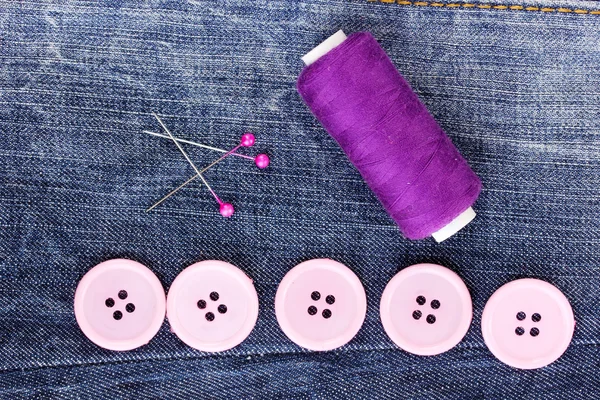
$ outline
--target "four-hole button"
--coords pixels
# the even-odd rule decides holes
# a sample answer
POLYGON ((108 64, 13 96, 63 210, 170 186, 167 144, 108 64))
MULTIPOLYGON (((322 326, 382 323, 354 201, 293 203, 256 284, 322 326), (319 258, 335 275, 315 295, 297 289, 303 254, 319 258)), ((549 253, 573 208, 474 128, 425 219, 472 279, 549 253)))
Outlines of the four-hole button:
POLYGON ((393 342, 401 348, 412 353, 422 355, 432 355, 441 353, 450 349, 460 342, 466 333, 470 325, 472 317, 472 305, 469 293, 463 281, 452 271, 444 267, 433 264, 417 264, 404 269, 394 276, 386 287, 382 295, 380 306, 380 315, 384 329, 393 342))
POLYGON ((165 311, 165 295, 161 284, 155 275, 147 268, 141 264, 134 261, 122 259, 114 259, 103 262, 94 267, 83 277, 78 286, 75 295, 75 314, 77 321, 83 332, 88 338, 101 347, 113 350, 130 350, 147 343, 157 332, 164 321, 165 311))
POLYGON ((366 313, 366 298, 364 289, 357 276, 346 266, 338 262, 327 259, 315 259, 300 264, 290 270, 282 280, 278 288, 275 300, 275 310, 277 319, 283 331, 293 342, 307 349, 322 351, 331 350, 346 344, 356 335, 364 320, 366 313))
POLYGON ((546 282, 536 279, 520 279, 506 284, 498 289, 490 298, 486 304, 482 316, 481 328, 484 340, 490 351, 501 361, 513 367, 524 369, 540 368, 551 363, 560 357, 567 348, 571 340, 574 329, 574 319, 572 309, 566 297, 554 286, 546 282))
POLYGON ((258 315, 258 297, 251 279, 238 268, 228 263, 214 260, 208 260, 191 265, 180 273, 174 281, 169 290, 167 301, 167 316, 172 330, 183 342, 196 349, 214 352, 227 350, 240 344, 251 332, 256 322, 258 315))

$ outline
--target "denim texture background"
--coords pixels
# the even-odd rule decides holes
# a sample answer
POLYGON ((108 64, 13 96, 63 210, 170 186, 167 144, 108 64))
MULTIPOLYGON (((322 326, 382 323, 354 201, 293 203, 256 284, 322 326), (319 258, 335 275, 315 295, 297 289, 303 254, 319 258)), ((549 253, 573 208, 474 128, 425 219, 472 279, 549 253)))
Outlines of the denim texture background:
MULTIPOLYGON (((600 250, 600 15, 533 11, 403 5, 358 0, 246 1, 136 1, 0 2, 0 397, 5 398, 404 398, 465 399, 498 398, 600 398, 600 250), (347 32, 370 30, 481 178, 485 187, 475 207, 479 217, 458 235, 439 245, 430 240, 406 241, 334 141, 324 132, 294 89, 303 54, 341 27, 347 32), (169 331, 168 321, 149 344, 131 352, 111 352, 95 346, 81 333, 72 311, 76 285, 90 267, 117 256, 140 261, 156 273, 166 290, 179 272, 192 263, 210 258, 234 263, 254 279, 260 302, 259 321, 249 338, 238 347, 220 354, 207 354, 188 347, 169 331), (436 262, 451 268, 463 278, 473 297, 474 319, 468 334, 457 347, 437 357, 418 357, 397 349, 383 331, 378 312, 380 296, 387 282, 402 268, 418 262, 436 262), (301 261, 324 256, 347 264, 362 280, 369 300, 366 321, 355 339, 340 349, 324 353, 306 352, 287 339, 276 323, 273 304, 276 289, 284 274, 301 261), (559 287, 572 303, 577 323, 573 340, 563 357, 548 367, 531 371, 516 370, 495 359, 484 344, 479 324, 486 300, 503 284, 521 277, 539 277, 559 287), (251 152, 268 151, 272 166, 261 172, 246 160, 231 158, 205 175, 218 194, 238 207, 236 216, 222 219, 209 193, 197 181, 149 214, 143 210, 194 173, 171 142, 143 134, 144 129, 160 131, 150 112, 158 112, 175 136, 226 148, 236 145, 242 131, 255 131, 258 142, 251 152)), ((600 10, 600 1, 501 1, 492 4, 600 10)), ((214 160, 218 154, 185 146, 199 166, 214 160)))

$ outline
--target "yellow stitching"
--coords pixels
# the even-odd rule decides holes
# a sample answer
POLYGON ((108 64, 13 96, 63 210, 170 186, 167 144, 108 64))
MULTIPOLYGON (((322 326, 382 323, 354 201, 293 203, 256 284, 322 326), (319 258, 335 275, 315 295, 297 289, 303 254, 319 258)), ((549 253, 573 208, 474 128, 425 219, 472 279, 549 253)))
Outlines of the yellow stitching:
POLYGON ((549 12, 570 13, 581 14, 600 15, 600 10, 571 9, 569 8, 551 8, 547 7, 541 8, 533 6, 526 7, 518 5, 493 5, 485 4, 463 3, 448 3, 419 1, 397 0, 367 0, 367 2, 378 2, 390 4, 395 3, 399 5, 404 5, 437 7, 456 8, 471 8, 488 9, 505 10, 534 11, 549 12))

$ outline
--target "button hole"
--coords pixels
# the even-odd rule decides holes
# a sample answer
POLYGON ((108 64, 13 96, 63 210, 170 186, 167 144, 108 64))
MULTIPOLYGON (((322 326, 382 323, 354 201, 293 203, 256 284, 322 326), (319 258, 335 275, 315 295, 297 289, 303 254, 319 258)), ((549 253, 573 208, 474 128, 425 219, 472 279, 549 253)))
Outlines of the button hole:
POLYGON ((532 337, 536 337, 540 334, 540 330, 537 328, 535 327, 530 330, 530 334, 532 337))
POLYGON ((525 333, 525 329, 522 327, 517 327, 515 330, 515 334, 519 336, 521 336, 525 333))

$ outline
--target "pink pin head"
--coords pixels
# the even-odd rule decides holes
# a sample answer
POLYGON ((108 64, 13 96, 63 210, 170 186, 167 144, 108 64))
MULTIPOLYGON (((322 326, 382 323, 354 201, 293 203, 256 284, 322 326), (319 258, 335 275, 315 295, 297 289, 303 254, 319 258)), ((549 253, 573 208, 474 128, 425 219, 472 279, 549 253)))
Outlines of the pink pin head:
POLYGON ((220 213, 222 216, 227 218, 232 216, 234 213, 234 208, 232 204, 228 203, 222 203, 220 206, 220 213))
POLYGON ((270 163, 270 160, 267 154, 260 154, 256 156, 255 161, 256 166, 260 169, 263 169, 268 167, 270 163))
POLYGON ((255 137, 252 133, 248 132, 243 135, 242 134, 241 142, 241 146, 244 147, 250 147, 254 145, 255 141, 255 137))

